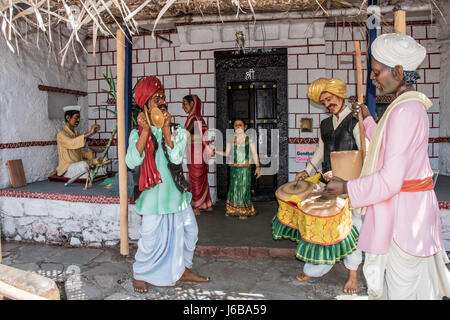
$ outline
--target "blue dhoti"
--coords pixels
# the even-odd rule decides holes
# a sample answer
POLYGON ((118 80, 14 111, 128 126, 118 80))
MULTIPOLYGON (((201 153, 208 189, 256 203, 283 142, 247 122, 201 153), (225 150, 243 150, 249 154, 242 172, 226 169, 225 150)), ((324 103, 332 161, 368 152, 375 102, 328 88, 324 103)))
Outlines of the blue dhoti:
POLYGON ((143 215, 141 228, 139 230, 141 237, 138 242, 138 249, 135 256, 135 262, 133 265, 133 275, 135 280, 142 280, 156 286, 173 286, 182 276, 186 268, 191 268, 195 249, 198 238, 198 228, 195 216, 190 204, 186 209, 180 212, 176 213, 153 215, 143 215))

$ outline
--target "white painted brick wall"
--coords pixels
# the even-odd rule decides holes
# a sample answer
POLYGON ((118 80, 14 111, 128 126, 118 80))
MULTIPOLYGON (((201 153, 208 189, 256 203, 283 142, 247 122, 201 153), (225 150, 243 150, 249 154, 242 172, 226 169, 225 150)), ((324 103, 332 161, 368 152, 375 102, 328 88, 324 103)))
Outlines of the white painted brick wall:
POLYGON ((174 48, 170 47, 171 48, 163 48, 162 51, 163 56, 162 56, 164 61, 174 60, 175 58, 175 53, 174 48))
POLYGON ((144 64, 134 64, 132 68, 132 76, 135 76, 140 77, 144 76, 144 64))
POLYGON ((291 113, 309 113, 309 104, 307 99, 289 99, 288 102, 288 112, 291 113))
POLYGON ((288 70, 288 82, 289 84, 300 83, 307 83, 307 71, 305 70, 288 70))
MULTIPOLYGON (((144 65, 144 69, 145 75, 156 75, 157 73, 157 63, 147 63, 145 64, 144 65)), ((134 66, 133 64, 132 69, 134 69, 135 65, 134 66)))
POLYGON ((169 66, 169 62, 158 62, 157 65, 157 69, 158 73, 156 74, 161 75, 166 75, 170 74, 169 66))
POLYGON ((162 53, 161 49, 157 48, 155 49, 151 49, 150 52, 150 62, 155 62, 162 61, 162 53))
POLYGON ((92 81, 88 81, 88 92, 90 93, 94 93, 99 91, 98 88, 98 81, 96 80, 90 80, 92 81))
POLYGON ((207 73, 208 71, 208 61, 206 60, 195 60, 194 63, 194 73, 207 73))
POLYGON ((137 53, 137 62, 140 63, 148 63, 149 61, 149 51, 148 49, 144 49, 142 50, 138 50, 137 53))
POLYGON ((297 98, 297 85, 293 84, 295 85, 288 85, 288 97, 289 99, 296 98, 297 98))
POLYGON ((144 47, 144 37, 142 36, 134 36, 132 40, 132 45, 133 49, 143 49, 144 47))
POLYGON ((155 48, 157 47, 156 38, 154 38, 150 35, 147 35, 144 37, 145 41, 145 48, 155 48))
POLYGON ((214 87, 215 85, 215 75, 213 74, 202 74, 201 77, 201 86, 206 88, 207 87, 214 87))
POLYGON ((298 58, 298 68, 302 69, 305 68, 309 68, 307 69, 314 68, 318 68, 318 62, 317 64, 318 58, 316 54, 310 54, 308 55, 299 55, 298 58))
POLYGON ((426 83, 427 82, 439 82, 440 80, 440 69, 427 69, 429 70, 425 70, 426 83))
POLYGON ((288 69, 297 69, 298 63, 297 65, 298 56, 296 55, 288 55, 288 69))

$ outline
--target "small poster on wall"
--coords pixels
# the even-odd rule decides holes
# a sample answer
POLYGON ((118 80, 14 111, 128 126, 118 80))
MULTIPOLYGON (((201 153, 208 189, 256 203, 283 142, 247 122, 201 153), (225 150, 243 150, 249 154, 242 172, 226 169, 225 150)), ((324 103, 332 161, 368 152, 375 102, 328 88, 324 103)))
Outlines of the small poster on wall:
POLYGON ((308 162, 313 156, 315 152, 315 146, 309 146, 301 145, 297 145, 296 148, 296 162, 308 162))

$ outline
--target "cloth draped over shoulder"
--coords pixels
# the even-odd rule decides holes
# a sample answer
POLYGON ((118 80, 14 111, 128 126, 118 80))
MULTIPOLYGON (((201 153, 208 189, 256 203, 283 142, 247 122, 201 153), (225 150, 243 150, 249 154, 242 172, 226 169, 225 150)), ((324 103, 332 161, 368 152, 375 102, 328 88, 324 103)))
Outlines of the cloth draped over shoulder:
MULTIPOLYGON (((160 146, 156 151, 154 156, 154 160, 161 177, 161 182, 153 187, 142 191, 139 197, 136 201, 136 212, 143 215, 152 214, 163 214, 180 212, 184 210, 190 205, 192 197, 190 192, 181 193, 177 187, 168 166, 168 161, 161 146, 163 137, 161 129, 151 126, 151 129, 156 141, 160 146)), ((170 161, 175 164, 181 164, 184 154, 187 141, 187 132, 182 126, 178 126, 175 134, 172 135, 174 148, 167 147, 168 156, 170 161)), ((139 139, 139 135, 138 130, 134 129, 130 132, 129 143, 125 160, 129 168, 133 169, 137 166, 141 165, 141 170, 145 158, 148 156, 145 150, 140 155, 135 145, 139 139)))
POLYGON ((66 124, 63 129, 57 134, 58 164, 57 171, 57 175, 60 176, 64 174, 72 163, 74 163, 85 160, 90 165, 95 156, 94 152, 91 150, 86 150, 84 149, 86 141, 86 138, 75 129, 72 131, 66 124))
MULTIPOLYGON (((153 133, 151 132, 145 145, 144 149, 147 156, 143 161, 141 167, 139 183, 139 190, 142 191, 153 187, 162 182, 160 174, 158 171, 154 157, 155 148, 159 147, 154 145, 153 137, 152 139, 153 133)), ((153 76, 144 77, 136 86, 135 91, 135 101, 145 113, 144 107, 148 100, 159 90, 165 90, 159 79, 153 76)), ((142 132, 142 127, 139 127, 139 136, 142 132)))
POLYGON ((370 141, 370 146, 362 170, 360 178, 348 181, 347 187, 351 205, 355 208, 362 208, 362 212, 365 216, 358 244, 358 248, 366 252, 374 254, 387 254, 393 240, 398 244, 400 248, 411 255, 423 257, 432 255, 443 249, 439 208, 434 190, 415 192, 401 192, 405 180, 422 180, 433 175, 428 156, 428 139, 429 135, 428 118, 426 110, 431 107, 432 103, 424 94, 414 91, 409 91, 402 94, 393 101, 377 125, 370 116, 364 120, 366 134, 370 141))

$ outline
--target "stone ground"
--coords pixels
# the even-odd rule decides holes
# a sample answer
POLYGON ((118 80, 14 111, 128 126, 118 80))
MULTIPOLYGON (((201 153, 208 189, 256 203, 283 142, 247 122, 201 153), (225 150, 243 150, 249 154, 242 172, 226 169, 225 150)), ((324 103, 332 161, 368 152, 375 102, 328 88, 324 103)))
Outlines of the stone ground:
POLYGON ((129 257, 120 255, 118 248, 91 249, 87 248, 77 248, 7 241, 2 241, 3 264, 44 275, 60 284, 64 284, 66 300, 233 300, 322 300, 345 299, 366 299, 366 286, 360 269, 359 272, 359 290, 357 295, 346 295, 341 292, 347 276, 347 271, 342 263, 338 263, 328 274, 321 278, 317 278, 301 284, 295 278, 296 274, 302 270, 303 263, 294 259, 237 259, 194 256, 193 272, 209 276, 213 279, 208 283, 185 283, 179 282, 173 287, 160 287, 150 286, 147 294, 134 293, 132 285, 131 272, 136 246, 131 245, 129 257))

